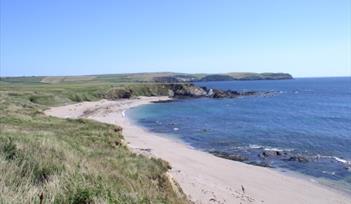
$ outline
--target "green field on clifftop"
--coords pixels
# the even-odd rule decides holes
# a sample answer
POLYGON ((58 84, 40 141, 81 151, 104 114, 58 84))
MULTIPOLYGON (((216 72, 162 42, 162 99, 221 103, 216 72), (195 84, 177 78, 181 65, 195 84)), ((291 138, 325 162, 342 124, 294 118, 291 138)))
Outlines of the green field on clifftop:
POLYGON ((157 82, 169 83, 180 82, 212 81, 233 80, 271 80, 292 79, 292 75, 285 73, 262 73, 240 72, 236 72, 217 74, 191 74, 183 73, 161 72, 151 72, 149 73, 141 73, 119 74, 92 75, 78 76, 44 76, 22 77, 2 77, 0 81, 4 81, 14 83, 28 83, 37 84, 44 83, 48 84, 69 83, 81 82, 100 83, 129 83, 142 82, 144 83, 157 82))

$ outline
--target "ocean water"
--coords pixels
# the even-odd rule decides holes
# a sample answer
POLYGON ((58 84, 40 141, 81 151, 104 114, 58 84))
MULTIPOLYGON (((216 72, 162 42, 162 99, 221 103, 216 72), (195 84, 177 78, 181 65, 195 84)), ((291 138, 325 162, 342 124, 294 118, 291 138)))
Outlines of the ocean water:
POLYGON ((283 170, 295 171, 319 178, 323 178, 351 185, 351 76, 339 78, 302 78, 291 80, 269 81, 238 81, 198 83, 198 85, 214 88, 237 90, 249 90, 274 91, 279 94, 270 97, 256 96, 251 96, 232 99, 186 99, 168 103, 161 103, 142 106, 130 110, 126 113, 130 118, 151 131, 159 133, 166 133, 202 151, 214 152, 242 158, 247 163, 275 168, 283 170), (263 152, 269 150, 280 151, 279 155, 264 156, 263 152))

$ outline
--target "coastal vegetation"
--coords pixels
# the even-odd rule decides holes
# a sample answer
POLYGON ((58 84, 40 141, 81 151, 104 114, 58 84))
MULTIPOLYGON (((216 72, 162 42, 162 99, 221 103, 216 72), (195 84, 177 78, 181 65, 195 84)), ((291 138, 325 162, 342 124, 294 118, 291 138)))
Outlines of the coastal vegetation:
POLYGON ((262 73, 240 72, 234 72, 222 74, 189 74, 183 73, 161 72, 156 72, 152 73, 142 73, 120 74, 93 75, 79 76, 44 76, 22 77, 4 77, 0 80, 15 83, 21 83, 23 82, 36 84, 41 83, 53 84, 64 83, 80 82, 101 83, 109 82, 110 83, 133 83, 137 82, 150 83, 171 83, 186 82, 209 81, 221 81, 244 80, 273 80, 292 79, 291 75, 287 73, 262 73))
POLYGON ((0 203, 39 203, 41 200, 46 203, 187 203, 185 196, 167 176, 167 172, 170 167, 168 163, 159 159, 149 158, 131 152, 123 143, 123 135, 118 127, 87 120, 62 119, 45 116, 42 112, 50 106, 86 101, 98 100, 105 97, 118 98, 120 92, 132 91, 134 95, 149 95, 166 93, 162 86, 151 84, 147 86, 142 85, 102 83, 98 84, 81 83, 44 84, 33 78, 18 80, 14 79, 10 82, 0 81, 0 163, 0 203))
MULTIPOLYGON (((65 77, 9 77, 0 79, 0 174, 0 203, 39 203, 42 199, 43 203, 99 203, 103 202, 116 203, 188 203, 186 197, 167 175, 170 165, 163 160, 145 157, 131 152, 123 143, 123 136, 120 128, 88 120, 78 119, 62 119, 46 116, 43 112, 49 107, 86 101, 94 101, 102 99, 112 100, 142 96, 152 96, 169 95, 175 97, 210 97, 214 98, 231 97, 236 97, 242 94, 253 95, 253 92, 241 93, 233 91, 210 90, 187 83, 126 83, 126 80, 134 81, 154 80, 155 74, 112 75, 65 77)), ((175 75, 182 78, 194 79, 188 75, 175 75)), ((161 79, 163 74, 157 74, 161 79)))
MULTIPOLYGON (((160 159, 151 158, 131 152, 126 146, 123 137, 121 127, 109 125, 86 119, 60 119, 43 114, 44 110, 50 107, 85 101, 96 101, 102 99, 116 100, 122 98, 132 98, 140 96, 161 96, 170 95, 174 97, 192 97, 229 98, 243 95, 274 94, 273 92, 242 92, 211 89, 196 86, 190 83, 136 83, 85 81, 66 81, 55 83, 44 83, 32 77, 19 79, 13 78, 1 78, 0 83, 0 175, 0 203, 57 203, 190 203, 177 184, 167 172, 173 165, 177 172, 186 172, 177 168, 173 161, 167 162, 160 159)), ((310 158, 305 157, 278 150, 263 150, 258 156, 263 159, 286 159, 293 162, 304 163, 310 163, 310 158)), ((222 179, 232 181, 231 186, 245 186, 245 189, 253 189, 257 180, 236 174, 230 169, 223 177, 232 179, 222 179), (237 182, 241 177, 245 177, 245 181, 237 182)), ((281 174, 269 174, 274 175, 272 184, 270 179, 252 192, 261 192, 261 189, 274 189, 278 193, 277 182, 288 178, 281 179, 281 174)), ((220 151, 210 152, 219 157, 237 161, 247 162, 248 158, 220 151)), ((266 173, 255 168, 245 166, 244 174, 250 168, 251 173, 263 180, 268 177, 266 173)), ((253 199, 243 191, 231 199, 253 199)), ((204 188, 216 193, 217 187, 211 182, 204 188)), ((261 200, 268 200, 276 198, 270 194, 259 193, 266 196, 261 200)), ((213 165, 210 161, 204 169, 212 173, 213 165)), ((326 192, 311 185, 313 192, 326 192)), ((211 194, 207 194, 206 201, 215 201, 211 194)), ((298 191, 292 191, 292 198, 303 193, 298 191)), ((334 199, 335 195, 331 193, 322 198, 334 199)), ((232 169, 237 170, 242 167, 233 165, 232 169)), ((195 183, 189 176, 185 180, 195 183)), ((212 159, 215 164, 215 157, 204 157, 212 159)), ((263 162, 260 166, 270 167, 263 162)), ((228 189, 229 195, 233 195, 232 190, 228 189)), ((192 192, 186 191, 187 195, 192 196, 192 192)), ((297 186, 294 181, 290 180, 291 184, 297 186)), ((309 194, 303 194, 308 198, 309 194)), ((199 196, 204 197, 205 193, 199 196)))

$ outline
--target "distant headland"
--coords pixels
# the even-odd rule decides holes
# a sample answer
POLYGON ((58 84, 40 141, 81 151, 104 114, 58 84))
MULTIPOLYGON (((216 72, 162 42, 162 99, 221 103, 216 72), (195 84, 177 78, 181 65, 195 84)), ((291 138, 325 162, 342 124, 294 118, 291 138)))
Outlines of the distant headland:
POLYGON ((141 82, 148 83, 146 82, 167 83, 195 82, 204 81, 222 81, 245 80, 280 80, 293 79, 292 75, 285 73, 264 73, 242 72, 232 72, 228 73, 208 74, 203 73, 193 74, 183 73, 165 72, 147 72, 143 73, 136 73, 114 74, 92 75, 68 76, 39 76, 17 77, 0 77, 1 81, 14 82, 18 81, 19 82, 44 83, 78 82, 84 81, 87 82, 111 82, 115 83, 122 82, 141 82))

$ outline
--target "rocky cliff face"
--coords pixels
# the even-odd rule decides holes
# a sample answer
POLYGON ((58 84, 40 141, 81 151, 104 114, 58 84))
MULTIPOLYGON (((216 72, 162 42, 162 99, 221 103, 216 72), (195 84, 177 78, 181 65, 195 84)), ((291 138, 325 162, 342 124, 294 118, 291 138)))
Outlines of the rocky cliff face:
POLYGON ((169 96, 179 98, 186 97, 202 97, 206 96, 207 93, 206 90, 200 87, 196 86, 192 84, 171 84, 169 88, 170 92, 169 96))
POLYGON ((274 93, 270 92, 256 92, 254 91, 240 92, 232 90, 209 89, 205 87, 199 87, 192 84, 174 84, 169 86, 169 96, 176 98, 198 98, 202 97, 215 98, 233 98, 241 96, 260 95, 270 95, 274 93))
POLYGON ((187 84, 181 83, 175 83, 173 84, 152 84, 154 85, 147 84, 143 84, 142 87, 137 86, 127 87, 115 87, 108 90, 103 96, 103 98, 114 100, 122 98, 128 98, 138 96, 158 96, 156 95, 162 96, 167 95, 174 98, 198 98, 202 97, 215 98, 233 98, 241 96, 260 95, 270 95, 274 93, 270 92, 257 92, 253 91, 241 92, 231 90, 209 89, 205 87, 200 87, 193 84, 185 83, 187 84))

